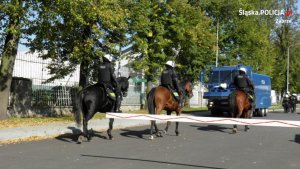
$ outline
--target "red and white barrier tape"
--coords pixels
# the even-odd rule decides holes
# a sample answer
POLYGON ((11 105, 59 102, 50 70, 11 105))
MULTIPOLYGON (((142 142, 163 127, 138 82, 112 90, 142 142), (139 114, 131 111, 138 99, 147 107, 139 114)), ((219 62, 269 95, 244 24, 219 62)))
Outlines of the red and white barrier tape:
POLYGON ((128 119, 145 120, 154 120, 163 121, 192 122, 198 123, 215 124, 227 124, 248 125, 263 126, 284 127, 300 127, 300 121, 277 120, 265 119, 251 119, 229 118, 225 118, 207 117, 185 116, 178 116, 173 115, 171 116, 165 115, 161 115, 139 114, 119 113, 115 113, 109 112, 107 113, 106 114, 106 118, 128 119))

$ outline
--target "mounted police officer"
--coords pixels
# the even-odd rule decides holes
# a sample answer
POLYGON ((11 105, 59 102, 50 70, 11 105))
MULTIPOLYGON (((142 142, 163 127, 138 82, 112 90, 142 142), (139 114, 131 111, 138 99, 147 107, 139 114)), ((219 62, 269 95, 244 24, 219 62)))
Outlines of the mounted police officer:
POLYGON ((239 70, 239 74, 235 76, 234 81, 234 85, 235 85, 237 89, 244 91, 248 96, 253 103, 254 101, 254 86, 252 82, 248 77, 246 74, 246 69, 243 67, 242 66, 239 70))
POLYGON ((291 112, 290 111, 290 105, 289 96, 287 93, 283 96, 282 105, 284 109, 284 112, 287 113, 291 112))
POLYGON ((108 55, 104 55, 106 56, 103 56, 103 60, 102 64, 99 65, 99 83, 104 85, 105 88, 108 87, 114 91, 116 98, 115 106, 115 110, 113 111, 120 112, 121 112, 120 108, 121 106, 121 92, 120 87, 117 81, 116 77, 114 73, 114 66, 112 65, 110 57, 108 55))
POLYGON ((296 111, 296 105, 298 101, 297 100, 297 95, 296 94, 292 94, 289 98, 289 100, 291 108, 291 113, 295 113, 296 111))
POLYGON ((165 65, 166 67, 166 69, 162 72, 161 77, 161 85, 169 89, 174 90, 174 88, 179 95, 179 99, 178 101, 179 103, 179 107, 183 107, 183 103, 182 92, 179 86, 178 82, 178 78, 175 71, 175 62, 173 61, 167 61, 165 65))

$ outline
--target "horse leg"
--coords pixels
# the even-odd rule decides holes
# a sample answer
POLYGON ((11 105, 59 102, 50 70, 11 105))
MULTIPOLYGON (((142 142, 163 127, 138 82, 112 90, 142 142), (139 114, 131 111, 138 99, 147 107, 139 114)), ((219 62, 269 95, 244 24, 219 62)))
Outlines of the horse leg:
POLYGON ((157 126, 156 121, 154 121, 154 127, 156 131, 156 136, 161 137, 163 137, 163 133, 161 130, 160 132, 157 126))
POLYGON ((83 131, 80 135, 77 140, 77 144, 81 144, 84 138, 85 136, 86 138, 87 128, 87 123, 85 119, 85 117, 83 117, 83 131))
POLYGON ((107 135, 108 133, 109 140, 113 140, 113 136, 112 136, 111 132, 113 128, 114 118, 110 118, 109 121, 109 129, 107 131, 107 135))
POLYGON ((93 104, 88 105, 88 109, 85 109, 85 111, 83 111, 88 113, 84 113, 83 118, 83 137, 86 137, 89 142, 92 138, 88 130, 88 121, 94 116, 97 111, 96 112, 96 107, 95 103, 91 103, 93 104))
POLYGON ((88 137, 89 138, 88 134, 87 125, 88 123, 86 117, 83 117, 83 132, 78 138, 77 143, 80 144, 81 144, 84 138, 87 138, 89 141, 88 137))
MULTIPOLYGON (((176 136, 180 136, 179 129, 178 131, 179 123, 179 122, 174 123, 176 124, 176 126, 175 130, 176 136)), ((180 116, 180 112, 177 112, 176 110, 176 116, 180 116)))
MULTIPOLYGON (((253 110, 248 110, 246 113, 245 117, 246 119, 250 119, 251 117, 251 111, 253 110)), ((246 132, 250 129, 248 125, 245 125, 245 127, 244 131, 246 132)))
MULTIPOLYGON (((236 118, 240 118, 242 114, 242 109, 240 108, 238 108, 238 112, 235 117, 236 118)), ((235 125, 237 124, 233 125, 233 129, 232 130, 233 134, 237 133, 237 125, 235 125)))
POLYGON ((168 120, 165 128, 164 133, 165 134, 167 134, 169 126, 171 125, 171 122, 169 121, 168 120))
MULTIPOLYGON (((169 126, 170 126, 171 122, 169 121, 168 120, 165 128, 164 133, 165 134, 167 134, 169 126)), ((171 115, 171 111, 167 111, 167 115, 171 115)))
POLYGON ((150 140, 153 140, 154 138, 153 133, 153 129, 155 121, 153 120, 151 120, 151 124, 150 133, 150 140))
MULTIPOLYGON (((163 133, 159 131, 158 127, 157 126, 156 122, 155 120, 153 124, 156 132, 156 136, 161 137, 163 136, 163 133)), ((160 113, 163 109, 164 108, 160 105, 157 105, 156 109, 155 114, 160 114, 160 113)))
POLYGON ((180 136, 180 134, 178 130, 179 124, 179 122, 174 123, 176 124, 176 129, 175 130, 176 136, 180 136))

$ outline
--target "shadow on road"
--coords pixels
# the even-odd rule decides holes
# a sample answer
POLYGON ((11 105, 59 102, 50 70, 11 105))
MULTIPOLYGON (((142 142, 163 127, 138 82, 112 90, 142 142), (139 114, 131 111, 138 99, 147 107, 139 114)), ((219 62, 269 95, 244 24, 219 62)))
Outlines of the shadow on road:
POLYGON ((152 163, 169 164, 180 166, 191 167, 203 168, 210 169, 224 169, 226 168, 210 167, 211 166, 195 165, 191 164, 179 163, 163 161, 151 160, 142 159, 132 158, 117 157, 109 156, 93 155, 87 155, 81 154, 81 156, 86 157, 101 158, 108 159, 121 160, 125 160, 136 161, 152 163))
POLYGON ((182 111, 182 115, 186 114, 196 116, 210 117, 211 116, 209 111, 205 110, 197 110, 195 111, 182 111))
POLYGON ((300 144, 300 134, 296 134, 295 136, 295 140, 294 141, 299 144, 300 144))
POLYGON ((225 133, 229 133, 227 132, 226 131, 226 130, 231 129, 233 128, 230 128, 226 127, 215 125, 199 126, 195 125, 189 125, 192 127, 198 127, 198 130, 207 131, 215 131, 225 133))
POLYGON ((145 139, 143 135, 148 135, 150 133, 150 129, 140 130, 142 131, 137 131, 126 129, 122 129, 119 131, 123 131, 123 132, 119 134, 125 137, 140 139, 145 139))
MULTIPOLYGON (((60 135, 56 137, 55 138, 55 139, 66 142, 72 142, 76 143, 81 133, 81 130, 77 128, 73 127, 68 127, 68 129, 70 129, 72 133, 67 133, 60 135)), ((107 139, 107 137, 105 136, 101 136, 102 132, 92 131, 94 130, 89 130, 89 131, 92 135, 92 137, 98 137, 103 139, 107 139)))
POLYGON ((68 127, 68 129, 70 129, 72 133, 67 133, 60 135, 56 137, 55 138, 55 139, 66 142, 76 142, 79 135, 80 135, 81 131, 80 129, 73 127, 68 127))

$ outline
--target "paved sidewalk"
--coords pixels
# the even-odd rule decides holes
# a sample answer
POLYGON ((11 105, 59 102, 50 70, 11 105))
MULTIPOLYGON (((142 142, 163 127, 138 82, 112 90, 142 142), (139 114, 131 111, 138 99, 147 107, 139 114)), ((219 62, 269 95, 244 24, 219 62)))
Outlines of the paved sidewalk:
MULTIPOLYGON (((74 123, 57 123, 41 126, 30 126, 18 127, 12 128, 0 129, 0 142, 4 142, 12 140, 24 139, 35 136, 42 137, 48 137, 60 135, 70 133, 78 132, 78 129, 74 121, 74 123)), ((149 125, 150 127, 150 122, 147 120, 133 120, 119 119, 115 119, 114 124, 114 129, 118 129, 122 128, 138 126, 145 125, 149 125)), ((107 130, 108 128, 108 119, 102 119, 100 120, 91 120, 90 119, 88 128, 90 129, 91 128, 98 131, 101 130, 107 130)))
MULTIPOLYGON (((11 128, 0 129, 0 143, 2 142, 6 142, 12 140, 25 139, 31 137, 37 136, 38 137, 48 137, 60 135, 70 133, 78 132, 78 129, 75 123, 75 122, 71 123, 55 123, 47 125, 41 126, 27 126, 11 128)), ((115 119, 114 125, 114 129, 117 129, 138 126, 145 125, 149 125, 150 128, 150 121, 148 120, 135 120, 119 119, 115 119)), ((107 130, 108 128, 108 119, 102 119, 100 120, 91 120, 90 119, 88 129, 92 128, 93 130, 102 131, 107 130)), ((274 110, 270 110, 273 111, 277 111, 282 109, 276 109, 274 110)))

